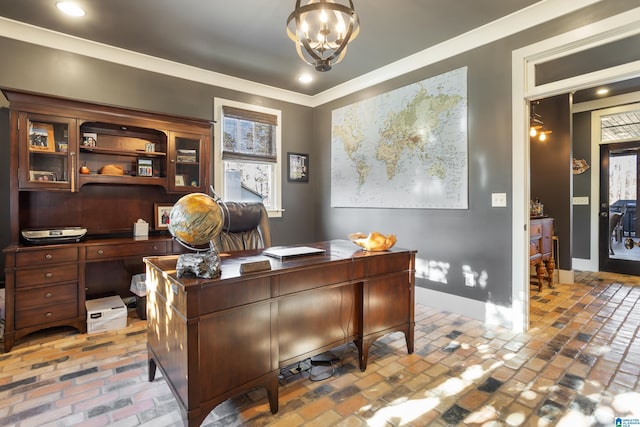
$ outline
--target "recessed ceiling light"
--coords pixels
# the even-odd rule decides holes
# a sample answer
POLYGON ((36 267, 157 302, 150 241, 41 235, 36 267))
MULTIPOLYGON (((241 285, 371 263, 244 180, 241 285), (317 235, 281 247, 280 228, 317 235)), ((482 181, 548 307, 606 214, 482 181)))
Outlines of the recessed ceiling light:
POLYGON ((601 88, 596 91, 596 94, 601 96, 609 93, 609 90, 606 88, 601 88))
POLYGON ((314 80, 313 79, 311 75, 306 73, 299 76, 298 79, 301 83, 309 83, 314 80))
POLYGON ((61 11, 68 15, 76 17, 80 17, 85 15, 85 11, 76 4, 72 2, 58 2, 56 5, 61 11))

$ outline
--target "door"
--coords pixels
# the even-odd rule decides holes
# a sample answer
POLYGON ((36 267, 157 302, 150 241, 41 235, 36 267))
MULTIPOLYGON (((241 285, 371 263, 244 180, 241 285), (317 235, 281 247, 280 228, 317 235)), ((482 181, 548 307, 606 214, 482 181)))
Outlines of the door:
POLYGON ((18 117, 19 159, 18 176, 20 189, 36 190, 75 191, 76 167, 76 120, 71 118, 40 114, 20 112, 18 117))
POLYGON ((636 209, 638 197, 638 174, 640 170, 640 141, 631 142, 603 144, 599 147, 601 155, 599 237, 599 248, 600 270, 617 273, 640 275, 640 226, 636 209))
POLYGON ((170 132, 169 157, 170 162, 169 171, 169 192, 188 193, 197 191, 206 193, 208 191, 205 177, 207 168, 206 160, 208 155, 204 151, 206 144, 204 135, 199 135, 170 132))

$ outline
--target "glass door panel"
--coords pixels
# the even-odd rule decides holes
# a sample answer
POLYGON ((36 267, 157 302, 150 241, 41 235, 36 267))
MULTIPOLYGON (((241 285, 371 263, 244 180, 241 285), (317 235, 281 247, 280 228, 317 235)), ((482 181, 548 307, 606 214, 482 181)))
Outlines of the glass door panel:
POLYGON ((640 231, 636 209, 638 194, 638 182, 640 142, 605 144, 601 146, 600 231, 600 270, 628 274, 640 274, 640 234, 635 231, 640 231))
POLYGON ((20 128, 26 130, 21 138, 21 157, 26 160, 26 167, 20 169, 20 188, 38 188, 49 187, 55 189, 67 188, 72 190, 73 178, 73 169, 72 160, 75 129, 72 119, 62 118, 40 115, 30 115, 23 118, 24 127, 20 128))
POLYGON ((173 133, 172 153, 172 157, 171 161, 173 178, 170 177, 170 186, 173 191, 184 192, 191 192, 196 191, 205 192, 203 176, 202 148, 203 144, 202 137, 196 135, 192 135, 173 133))

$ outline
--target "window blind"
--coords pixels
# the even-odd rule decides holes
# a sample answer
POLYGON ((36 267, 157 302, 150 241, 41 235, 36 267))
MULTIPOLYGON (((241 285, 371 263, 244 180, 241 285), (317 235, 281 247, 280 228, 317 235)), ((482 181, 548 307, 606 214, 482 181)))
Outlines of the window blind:
POLYGON ((223 133, 222 156, 223 160, 249 160, 276 163, 277 159, 275 136, 275 128, 277 124, 277 116, 270 114, 233 107, 223 106, 223 133))

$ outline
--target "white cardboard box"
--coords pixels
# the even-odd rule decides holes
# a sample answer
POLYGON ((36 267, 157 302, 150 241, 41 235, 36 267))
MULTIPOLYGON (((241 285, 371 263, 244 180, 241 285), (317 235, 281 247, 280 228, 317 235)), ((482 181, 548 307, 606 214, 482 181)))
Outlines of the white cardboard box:
POLYGON ((85 302, 87 313, 87 331, 89 334, 114 330, 125 328, 127 325, 127 307, 119 296, 113 296, 98 299, 88 300, 85 302))

